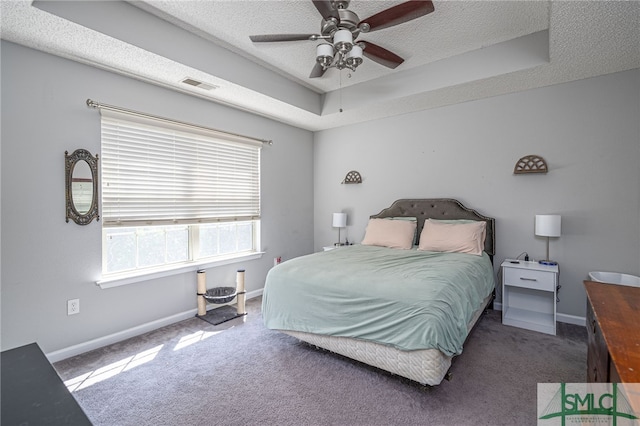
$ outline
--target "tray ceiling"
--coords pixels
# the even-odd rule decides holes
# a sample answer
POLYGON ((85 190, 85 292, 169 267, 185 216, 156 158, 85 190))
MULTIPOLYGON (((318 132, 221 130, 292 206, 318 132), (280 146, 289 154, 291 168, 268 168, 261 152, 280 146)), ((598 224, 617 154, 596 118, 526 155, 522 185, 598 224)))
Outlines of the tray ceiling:
MULTIPOLYGON (((435 12, 409 22, 359 37, 393 51, 406 61, 393 71, 367 59, 356 71, 329 69, 321 79, 307 78, 314 64, 316 42, 252 43, 248 35, 280 33, 319 33, 321 17, 310 0, 252 1, 231 1, 41 2, 21 1, 1 2, 3 39, 259 114, 309 130, 318 130, 509 93, 640 67, 640 3, 583 1, 567 2, 526 1, 434 1, 435 12), (181 82, 187 77, 213 87, 209 89, 181 82)), ((349 9, 364 18, 402 2, 352 0, 349 9)))

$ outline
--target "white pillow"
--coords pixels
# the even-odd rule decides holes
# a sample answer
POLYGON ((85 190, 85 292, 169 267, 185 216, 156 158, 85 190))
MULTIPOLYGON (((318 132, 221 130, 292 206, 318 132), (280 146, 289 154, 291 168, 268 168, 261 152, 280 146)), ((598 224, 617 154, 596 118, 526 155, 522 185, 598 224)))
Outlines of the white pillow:
POLYGON ((426 219, 433 222, 448 223, 454 223, 452 224, 461 223, 476 223, 480 222, 485 223, 485 225, 483 228, 483 233, 481 239, 482 237, 483 251, 484 249, 484 242, 486 241, 486 222, 473 220, 471 219, 426 219))
POLYGON ((366 230, 364 239, 360 244, 365 245, 381 246, 385 247, 403 249, 411 249, 413 245, 416 228, 416 221, 405 220, 381 219, 375 218, 369 220, 366 230))
POLYGON ((476 221, 468 223, 449 223, 438 221, 426 220, 422 231, 420 237, 418 250, 445 252, 449 252, 466 253, 476 255, 481 255, 483 251, 486 231, 486 222, 482 221, 476 221))
POLYGON ((415 217, 403 216, 399 216, 397 217, 391 217, 385 218, 383 219, 398 220, 413 221, 416 225, 416 229, 415 229, 413 238, 412 243, 412 248, 416 245, 417 237, 418 237, 417 232, 417 218, 415 217))

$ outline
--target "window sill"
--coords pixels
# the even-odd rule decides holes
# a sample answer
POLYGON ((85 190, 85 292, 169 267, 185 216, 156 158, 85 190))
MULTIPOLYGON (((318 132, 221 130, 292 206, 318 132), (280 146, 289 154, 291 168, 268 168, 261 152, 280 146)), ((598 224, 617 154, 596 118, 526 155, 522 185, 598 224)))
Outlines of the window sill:
POLYGON ((264 252, 254 252, 254 253, 238 255, 214 260, 203 261, 177 265, 160 269, 148 270, 144 272, 139 272, 115 275, 96 281, 96 284, 102 289, 106 289, 150 280, 208 268, 259 259, 263 256, 264 252))

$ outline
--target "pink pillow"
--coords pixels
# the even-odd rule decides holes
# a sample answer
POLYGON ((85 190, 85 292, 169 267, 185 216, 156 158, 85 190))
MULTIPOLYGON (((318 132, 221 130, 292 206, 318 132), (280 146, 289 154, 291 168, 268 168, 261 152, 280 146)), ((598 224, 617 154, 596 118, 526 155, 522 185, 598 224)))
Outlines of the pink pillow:
POLYGON ((465 253, 477 255, 481 255, 484 248, 484 242, 486 230, 486 222, 482 221, 478 221, 469 223, 445 223, 437 221, 426 220, 421 234, 418 249, 428 251, 450 252, 465 253))
POLYGON ((384 219, 369 219, 362 245, 371 245, 402 249, 411 249, 413 244, 416 227, 417 226, 415 221, 384 219))

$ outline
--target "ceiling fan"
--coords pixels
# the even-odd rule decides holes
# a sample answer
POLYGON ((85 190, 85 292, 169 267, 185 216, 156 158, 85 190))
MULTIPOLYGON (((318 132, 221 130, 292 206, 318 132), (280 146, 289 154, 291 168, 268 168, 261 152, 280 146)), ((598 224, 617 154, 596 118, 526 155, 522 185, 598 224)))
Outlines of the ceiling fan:
POLYGON ((421 17, 434 11, 434 7, 432 1, 412 0, 399 4, 362 20, 358 16, 355 12, 348 10, 350 0, 311 0, 322 17, 320 34, 278 34, 256 35, 249 36, 252 42, 270 42, 309 41, 323 41, 316 47, 316 63, 309 77, 314 78, 323 76, 327 69, 334 67, 338 69, 348 68, 354 71, 363 61, 362 55, 380 64, 394 69, 404 61, 401 57, 388 50, 373 43, 362 40, 356 41, 357 37, 361 34, 394 26, 421 17))

